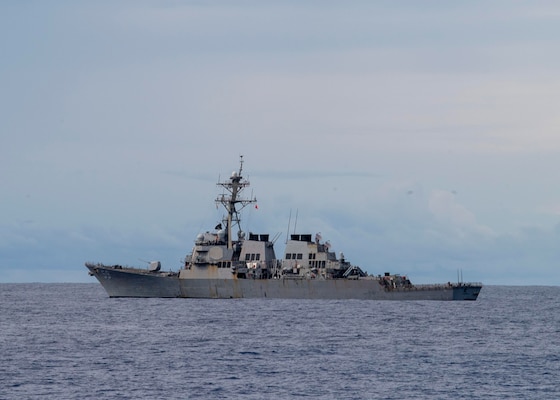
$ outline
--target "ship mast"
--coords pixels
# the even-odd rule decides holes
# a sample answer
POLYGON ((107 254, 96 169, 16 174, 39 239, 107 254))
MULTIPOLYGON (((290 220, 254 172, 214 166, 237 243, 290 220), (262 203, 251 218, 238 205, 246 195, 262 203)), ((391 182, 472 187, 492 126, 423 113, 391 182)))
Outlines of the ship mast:
POLYGON ((243 162, 243 157, 241 154, 239 171, 234 171, 227 182, 218 182, 217 185, 223 187, 228 193, 224 193, 215 200, 216 204, 220 204, 226 209, 227 215, 222 221, 226 224, 227 242, 228 249, 232 249, 232 228, 234 224, 238 227, 238 232, 241 232, 240 219, 239 212, 248 205, 256 202, 256 198, 250 199, 243 199, 240 195, 243 190, 250 185, 249 181, 243 179, 242 174, 243 162))

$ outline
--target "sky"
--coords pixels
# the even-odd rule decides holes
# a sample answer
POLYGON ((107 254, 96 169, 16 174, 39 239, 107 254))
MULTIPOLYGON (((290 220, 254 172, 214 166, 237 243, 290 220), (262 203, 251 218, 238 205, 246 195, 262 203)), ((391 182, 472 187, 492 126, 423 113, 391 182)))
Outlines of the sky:
POLYGON ((245 209, 243 227, 247 231, 277 235, 276 254, 281 257, 289 227, 303 233, 320 232, 336 251, 371 274, 401 273, 418 283, 457 281, 458 277, 490 285, 560 285, 560 187, 557 174, 560 162, 560 4, 555 1, 216 1, 5 1, 0 3, 0 282, 95 282, 83 265, 87 262, 141 266, 150 260, 161 260, 163 269, 177 270, 198 233, 213 229, 224 213, 213 204, 220 190, 215 184, 239 168, 239 155, 244 155, 244 173, 258 202, 258 209, 245 209))

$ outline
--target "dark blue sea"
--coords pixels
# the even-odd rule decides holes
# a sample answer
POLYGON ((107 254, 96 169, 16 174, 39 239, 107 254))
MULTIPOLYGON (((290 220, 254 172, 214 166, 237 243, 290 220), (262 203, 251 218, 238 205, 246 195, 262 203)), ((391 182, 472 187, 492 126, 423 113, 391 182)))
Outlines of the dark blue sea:
POLYGON ((477 302, 435 302, 315 301, 287 300, 109 299, 99 284, 0 284, 0 399, 286 399, 297 398, 352 399, 560 399, 560 287, 484 287, 477 302))

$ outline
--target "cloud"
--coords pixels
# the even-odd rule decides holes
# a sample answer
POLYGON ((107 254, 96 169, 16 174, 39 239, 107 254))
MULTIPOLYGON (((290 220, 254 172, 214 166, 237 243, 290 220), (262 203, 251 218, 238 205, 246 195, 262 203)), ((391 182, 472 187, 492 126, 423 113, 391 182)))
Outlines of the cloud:
POLYGON ((180 231, 174 231, 157 226, 153 227, 137 227, 133 230, 94 226, 63 228, 53 226, 45 227, 28 225, 19 227, 9 226, 0 226, 1 249, 0 268, 3 277, 1 282, 89 282, 87 271, 84 266, 84 262, 101 262, 112 264, 143 266, 143 260, 160 259, 165 269, 177 270, 181 264, 181 260, 190 248, 191 242, 187 242, 180 231))
POLYGON ((456 235, 462 237, 470 233, 475 234, 479 234, 490 237, 495 234, 490 228, 477 223, 475 215, 465 207, 456 201, 456 197, 452 192, 437 190, 432 193, 429 200, 429 208, 438 223, 452 227, 455 231, 456 235))
POLYGON ((239 153, 246 155, 246 171, 259 201, 259 212, 250 214, 246 229, 285 233, 290 210, 299 210, 300 229, 322 231, 348 258, 377 271, 387 268, 414 272, 421 279, 448 279, 459 267, 495 282, 541 281, 558 275, 553 271, 560 192, 555 173, 560 145, 556 132, 560 58, 557 48, 558 13, 547 3, 478 2, 461 4, 376 3, 296 2, 260 3, 109 2, 83 4, 61 1, 29 8, 13 2, 0 4, 0 30, 6 46, 0 76, 3 117, 0 133, 0 183, 2 190, 0 264, 11 271, 71 270, 91 257, 122 263, 166 254, 165 264, 174 265, 199 231, 213 227, 222 214, 213 205, 213 182, 235 169, 239 153))
POLYGON ((538 207, 538 212, 545 213, 543 214, 554 216, 560 216, 560 203, 557 203, 553 204, 549 204, 541 206, 538 207))
POLYGON ((471 131, 477 134, 468 146, 474 146, 474 151, 493 152, 551 152, 560 150, 560 140, 553 129, 559 122, 553 105, 560 100, 558 93, 560 82, 555 76, 545 73, 546 79, 524 76, 505 76, 500 79, 482 80, 472 84, 470 88, 458 93, 454 101, 457 106, 444 116, 444 121, 449 120, 463 127, 472 127, 471 131))
MULTIPOLYGON (((277 255, 281 257, 291 206, 292 212, 291 229, 306 233, 322 232, 324 240, 331 240, 334 252, 343 252, 348 259, 374 274, 388 271, 406 274, 418 283, 453 280, 460 269, 468 280, 481 280, 488 284, 512 283, 517 284, 545 284, 560 279, 560 271, 556 268, 558 229, 525 228, 514 233, 497 233, 478 222, 475 214, 458 201, 457 195, 441 189, 428 189, 414 182, 398 182, 383 184, 373 195, 348 197, 343 190, 334 192, 327 204, 316 200, 325 197, 325 192, 313 192, 316 196, 297 196, 306 189, 319 189, 328 178, 317 180, 310 178, 294 181, 294 196, 281 199, 276 193, 265 191, 259 202, 259 210, 248 210, 244 215, 244 228, 254 232, 280 234, 276 247, 277 255), (533 266, 533 272, 522 267, 529 264, 533 266)), ((199 221, 188 215, 182 222, 155 222, 151 225, 129 224, 119 227, 94 225, 78 227, 40 227, 35 222, 12 226, 3 225, 0 231, 2 243, 1 267, 6 281, 17 281, 25 276, 25 281, 89 281, 84 268, 83 275, 75 273, 81 270, 84 262, 89 261, 142 266, 141 260, 161 260, 164 268, 177 269, 180 265, 180 260, 189 250, 197 233, 212 228, 223 212, 216 210, 214 221, 210 215, 201 215, 199 221)), ((214 208, 209 200, 201 210, 214 208)))

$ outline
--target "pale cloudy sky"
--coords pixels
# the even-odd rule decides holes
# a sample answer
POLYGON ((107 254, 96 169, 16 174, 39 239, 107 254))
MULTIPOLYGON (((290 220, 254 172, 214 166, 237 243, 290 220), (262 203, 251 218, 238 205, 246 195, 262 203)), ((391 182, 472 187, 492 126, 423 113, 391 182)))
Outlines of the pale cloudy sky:
POLYGON ((213 228, 223 214, 212 203, 219 190, 214 183, 237 169, 239 155, 245 155, 245 171, 260 207, 245 214, 246 231, 280 233, 275 250, 281 256, 290 213, 298 212, 297 231, 319 232, 351 261, 374 274, 390 271, 409 275, 417 283, 455 281, 459 269, 465 279, 490 284, 519 284, 560 285, 560 187, 557 175, 560 157, 560 4, 556 1, 268 1, 6 1, 0 2, 0 282, 94 282, 82 264, 86 261, 140 265, 142 260, 160 259, 165 269, 177 269, 198 232, 213 228))

